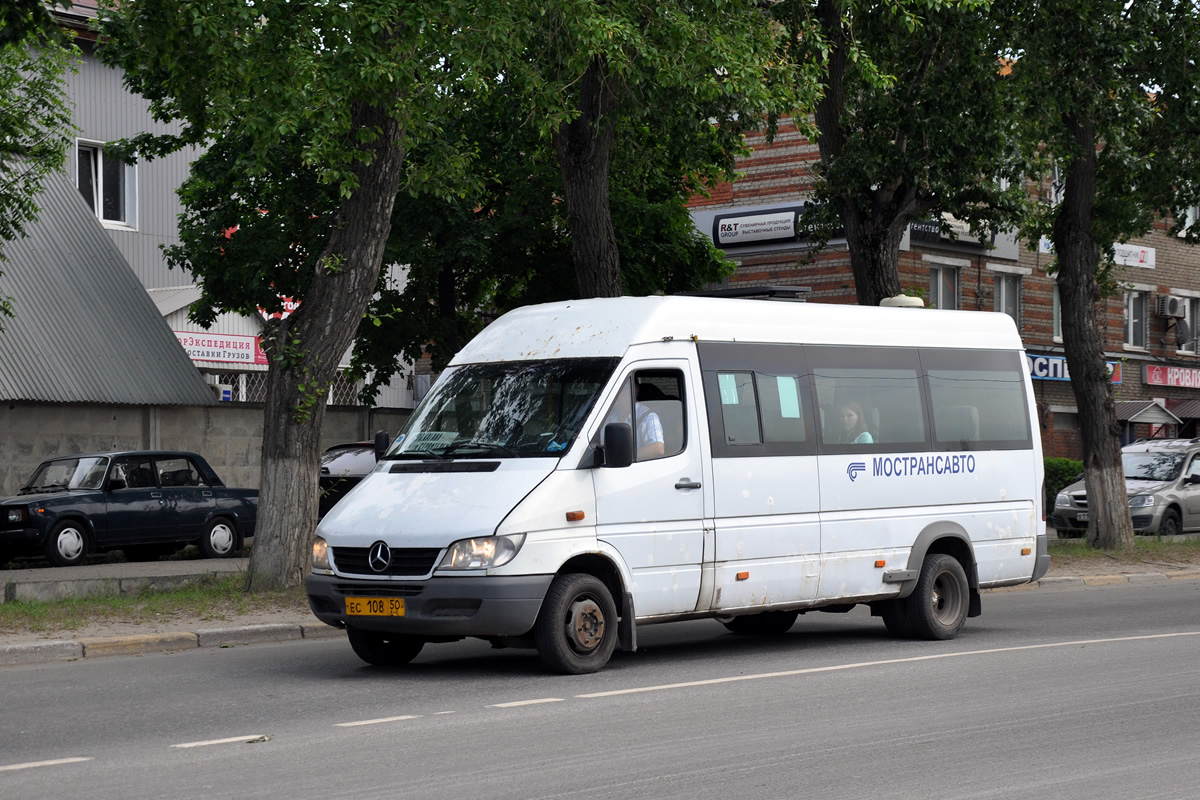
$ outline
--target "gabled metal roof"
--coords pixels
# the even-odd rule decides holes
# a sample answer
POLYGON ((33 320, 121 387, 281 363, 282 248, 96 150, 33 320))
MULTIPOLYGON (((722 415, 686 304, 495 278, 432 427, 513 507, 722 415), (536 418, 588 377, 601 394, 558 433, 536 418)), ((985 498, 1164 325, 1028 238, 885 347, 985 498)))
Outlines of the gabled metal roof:
POLYGON ((1182 420, 1154 399, 1144 401, 1123 401, 1115 404, 1116 416, 1119 421, 1126 421, 1140 423, 1163 424, 1182 424, 1182 420))
POLYGON ((4 244, 7 261, 0 264, 0 295, 13 297, 14 318, 0 318, 0 400, 148 405, 211 405, 216 400, 137 278, 65 173, 49 176, 36 201, 41 210, 37 223, 27 226, 28 237, 4 244))

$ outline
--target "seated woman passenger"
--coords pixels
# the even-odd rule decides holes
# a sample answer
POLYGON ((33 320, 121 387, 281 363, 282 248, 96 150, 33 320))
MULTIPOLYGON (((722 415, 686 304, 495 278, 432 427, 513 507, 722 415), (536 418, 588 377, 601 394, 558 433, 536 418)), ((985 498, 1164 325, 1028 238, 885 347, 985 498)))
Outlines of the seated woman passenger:
POLYGON ((873 443, 873 438, 867 427, 862 408, 858 403, 848 402, 839 406, 838 416, 840 420, 842 435, 839 441, 843 443, 873 443))

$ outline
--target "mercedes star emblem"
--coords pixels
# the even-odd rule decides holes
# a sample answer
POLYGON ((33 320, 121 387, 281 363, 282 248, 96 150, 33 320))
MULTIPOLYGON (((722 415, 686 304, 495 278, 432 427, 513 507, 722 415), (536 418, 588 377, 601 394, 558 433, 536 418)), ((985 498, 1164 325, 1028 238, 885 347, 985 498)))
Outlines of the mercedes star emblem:
POLYGON ((371 546, 368 556, 368 564, 373 571, 377 573, 382 573, 388 568, 391 558, 391 552, 389 547, 384 541, 378 541, 371 546))

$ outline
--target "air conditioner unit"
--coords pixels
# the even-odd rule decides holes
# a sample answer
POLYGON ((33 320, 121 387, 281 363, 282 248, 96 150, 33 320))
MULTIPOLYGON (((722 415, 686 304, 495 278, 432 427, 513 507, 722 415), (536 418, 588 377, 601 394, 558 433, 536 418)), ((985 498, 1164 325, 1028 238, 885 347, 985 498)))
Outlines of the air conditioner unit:
POLYGON ((1186 316, 1186 298, 1167 295, 1159 295, 1156 299, 1156 313, 1161 317, 1181 318, 1186 316))
POLYGON ((228 402, 232 401, 232 385, 226 384, 210 384, 210 388, 214 391, 218 401, 223 402, 228 402))

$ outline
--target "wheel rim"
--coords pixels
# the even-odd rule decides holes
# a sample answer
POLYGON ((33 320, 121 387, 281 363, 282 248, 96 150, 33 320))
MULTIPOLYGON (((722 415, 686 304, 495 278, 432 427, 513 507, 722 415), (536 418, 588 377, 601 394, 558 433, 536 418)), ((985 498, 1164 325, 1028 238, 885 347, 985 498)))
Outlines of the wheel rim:
POLYGON ((1169 513, 1164 519, 1161 534, 1170 536, 1178 534, 1178 522, 1174 516, 1169 513))
POLYGON ((964 598, 962 588, 952 573, 947 571, 939 574, 936 579, 931 594, 931 603, 934 616, 944 625, 954 625, 961 615, 964 598))
POLYGON ((82 556, 85 548, 85 541, 82 531, 75 527, 66 527, 59 532, 56 539, 56 550, 63 559, 70 561, 74 561, 82 556))
POLYGON ((569 607, 566 623, 567 641, 575 652, 584 654, 591 653, 599 647, 605 638, 606 620, 602 609, 595 599, 587 595, 578 597, 569 607))
POLYGON ((222 554, 230 552, 233 548, 234 536, 232 528, 228 525, 224 523, 218 523, 212 527, 209 536, 209 542, 212 549, 215 553, 222 554))

